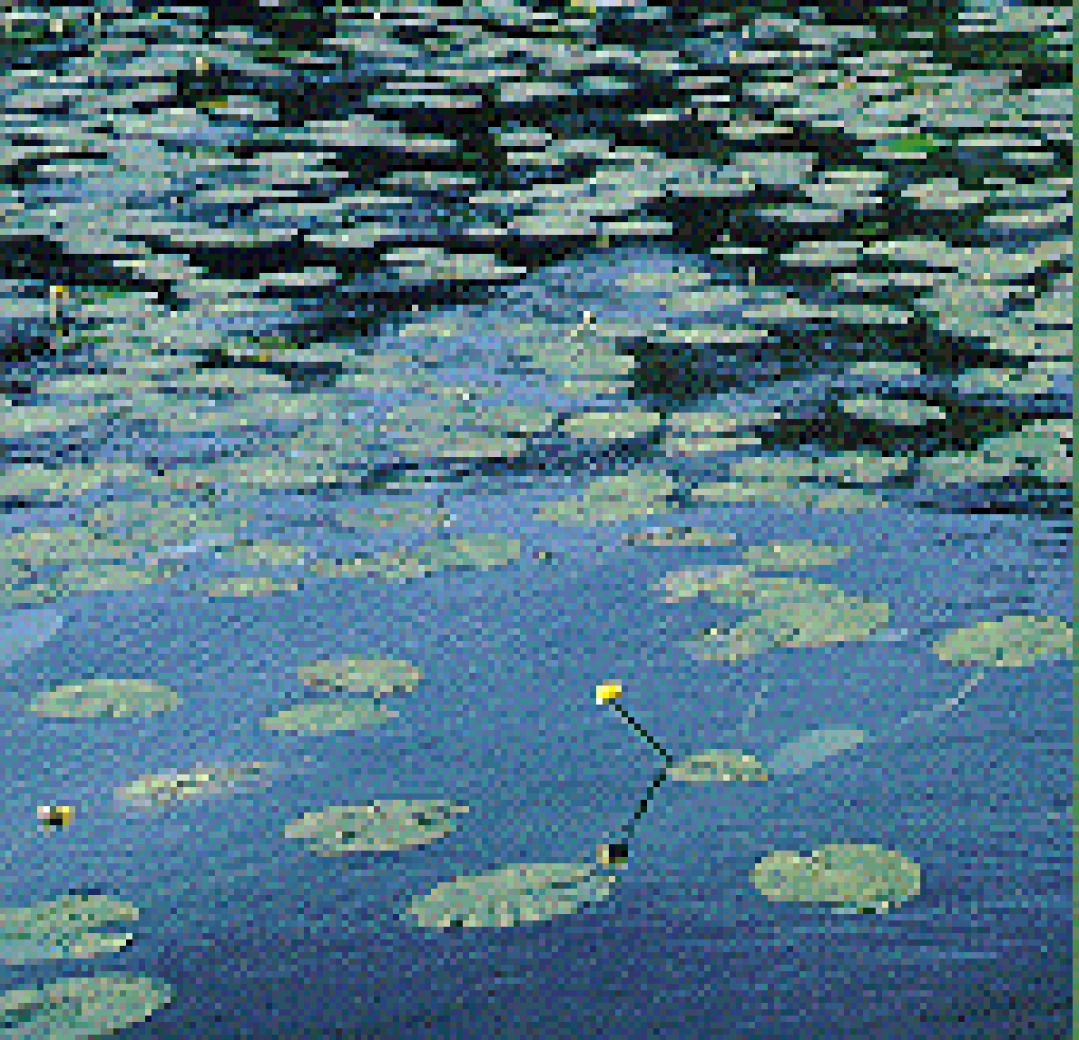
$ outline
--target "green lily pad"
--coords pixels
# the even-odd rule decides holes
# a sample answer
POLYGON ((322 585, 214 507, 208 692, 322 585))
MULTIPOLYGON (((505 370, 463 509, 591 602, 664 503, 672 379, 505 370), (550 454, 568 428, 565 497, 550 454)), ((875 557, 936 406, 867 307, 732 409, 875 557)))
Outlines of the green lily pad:
POLYGON ((84 684, 65 685, 39 695, 29 709, 41 716, 60 718, 119 717, 135 715, 147 716, 159 712, 175 709, 182 701, 175 691, 149 681, 139 680, 99 678, 84 684))
POLYGON ((133 904, 113 899, 104 895, 76 895, 72 894, 28 907, 0 909, 0 962, 11 965, 67 958, 86 958, 117 951, 131 945, 133 933, 97 933, 91 930, 117 921, 138 919, 139 911, 133 904))
POLYGON ((298 579, 285 579, 262 575, 252 576, 238 575, 207 586, 203 591, 209 599, 226 598, 236 598, 268 595, 284 592, 296 592, 303 588, 303 582, 298 579))
POLYGON ((389 659, 346 658, 348 659, 322 661, 298 668, 299 679, 307 685, 321 690, 360 693, 374 691, 378 694, 403 690, 413 692, 422 678, 422 671, 406 661, 389 659))
POLYGON ((442 928, 465 927, 510 927, 523 923, 546 920, 606 900, 617 877, 601 873, 595 865, 586 863, 519 863, 488 873, 439 884, 426 896, 413 900, 405 912, 411 914, 420 926, 442 928))
POLYGON ((376 801, 364 806, 333 807, 318 812, 308 813, 285 828, 285 837, 312 842, 307 846, 310 851, 323 855, 335 855, 358 851, 391 851, 422 846, 437 841, 457 828, 456 815, 468 812, 469 808, 441 800, 391 800, 376 801))
POLYGON ((846 413, 857 417, 895 426, 920 426, 932 421, 942 421, 947 418, 946 410, 915 400, 887 399, 875 397, 864 397, 839 401, 840 408, 846 413))
POLYGON ((312 735, 354 730, 382 724, 399 715, 396 711, 386 708, 376 697, 350 700, 323 700, 308 702, 291 709, 286 709, 271 717, 260 719, 260 726, 266 730, 300 732, 312 735))
POLYGON ((773 542, 766 546, 754 546, 747 549, 743 555, 743 559, 746 565, 762 569, 793 569, 803 567, 828 566, 850 557, 851 551, 850 547, 819 545, 808 540, 784 544, 773 542))
POLYGON ((496 534, 477 534, 470 537, 455 540, 433 539, 411 549, 397 549, 388 551, 373 557, 358 557, 347 562, 324 560, 317 561, 309 568, 322 577, 366 576, 389 581, 406 581, 442 570, 475 568, 484 569, 503 565, 520 557, 521 541, 496 534))
POLYGON ((248 784, 256 784, 265 780, 275 767, 269 762, 249 762, 232 766, 183 772, 173 771, 143 776, 116 791, 117 797, 140 808, 159 808, 187 799, 216 794, 248 784))
POLYGON ((861 730, 837 727, 809 731, 785 744, 772 755, 767 767, 776 775, 794 775, 805 771, 820 762, 859 745, 866 740, 868 734, 861 730))
POLYGON ((6 1040, 82 1040, 93 1037, 104 1037, 149 1018, 153 1012, 171 1002, 173 990, 168 984, 150 977, 121 973, 113 973, 89 977, 64 979, 49 985, 8 991, 0 995, 0 1027, 6 1040))
POLYGON ((1061 619, 1026 616, 1009 616, 997 621, 982 622, 971 627, 952 631, 932 646, 932 651, 938 658, 952 663, 988 665, 999 667, 1022 667, 1061 657, 1073 658, 1073 628, 1061 619))
POLYGON ((799 456, 757 457, 743 459, 732 465, 730 470, 732 478, 748 481, 780 481, 795 484, 801 481, 834 481, 840 485, 855 484, 875 484, 902 474, 909 466, 909 460, 902 456, 886 456, 871 453, 849 452, 812 458, 799 456))
POLYGON ((771 902, 830 902, 843 910, 865 912, 886 912, 919 893, 921 878, 920 866, 898 853, 872 844, 834 844, 825 846, 806 856, 787 851, 772 852, 757 863, 751 876, 754 886, 771 902))
POLYGON ((579 413, 566 420, 559 429, 563 432, 577 439, 596 440, 610 440, 635 437, 650 432, 659 426, 663 418, 659 412, 637 411, 593 411, 579 413))
POLYGON ((690 756, 678 763, 667 772, 670 778, 681 781, 698 782, 731 781, 762 781, 770 778, 764 766, 752 756, 736 750, 710 749, 690 756))
POLYGON ((732 534, 715 532, 699 528, 673 527, 652 528, 627 534, 624 539, 627 545, 660 548, 678 547, 685 548, 728 546, 736 542, 736 536, 732 534))
POLYGON ((666 499, 674 490, 674 481, 664 474, 611 475, 593 481, 580 496, 541 507, 536 512, 537 518, 573 524, 591 525, 599 523, 618 523, 640 516, 667 511, 671 508, 666 499))

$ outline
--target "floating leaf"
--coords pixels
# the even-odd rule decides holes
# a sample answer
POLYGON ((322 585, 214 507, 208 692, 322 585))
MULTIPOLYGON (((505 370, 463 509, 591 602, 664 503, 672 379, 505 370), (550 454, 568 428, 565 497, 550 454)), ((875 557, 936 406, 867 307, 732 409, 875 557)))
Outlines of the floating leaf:
POLYGON ((910 399, 888 399, 876 397, 865 397, 840 401, 839 405, 844 412, 865 419, 896 426, 920 426, 932 421, 942 421, 948 417, 946 411, 938 407, 928 405, 921 401, 910 399))
POLYGON ((442 928, 459 927, 509 927, 522 923, 544 920, 604 901, 611 892, 616 876, 600 873, 595 865, 584 863, 553 863, 539 864, 521 863, 488 873, 439 884, 426 896, 413 900, 407 909, 421 926, 442 928))
POLYGON ((265 729, 302 732, 310 734, 318 734, 356 730, 364 727, 378 725, 398 716, 398 712, 388 709, 377 698, 348 700, 324 700, 309 702, 260 720, 260 726, 265 729))
POLYGON ((316 561, 311 568, 317 575, 327 577, 368 576, 390 581, 408 581, 440 570, 474 568, 485 569, 503 565, 520 556, 521 541, 494 534, 479 534, 466 538, 453 540, 433 539, 411 549, 397 549, 385 552, 374 557, 359 557, 345 562, 325 560, 316 561))
POLYGON ((669 770, 668 775, 675 780, 694 782, 739 781, 762 781, 770 778, 764 766, 752 756, 737 750, 710 749, 693 755, 678 763, 669 770))
POLYGON ((25 907, 0 909, 0 961, 9 965, 67 958, 86 958, 123 949, 133 941, 133 933, 95 933, 92 929, 121 920, 136 920, 139 915, 138 908, 132 904, 101 895, 66 895, 57 899, 25 907))
POLYGON ((735 543, 737 537, 733 534, 714 532, 699 528, 673 527, 651 528, 646 530, 627 534, 624 539, 626 544, 653 547, 697 547, 728 546, 735 543))
POLYGON ((850 728, 832 727, 807 732, 787 743, 774 753, 767 766, 777 775, 792 775, 800 773, 820 762, 862 743, 869 736, 865 732, 850 728))
POLYGON ((184 772, 175 771, 143 776, 116 791, 118 797, 141 808, 159 808, 175 802, 197 797, 216 794, 251 783, 257 783, 266 779, 274 767, 270 762, 251 762, 225 767, 184 772))
POLYGON ((775 851, 757 863, 751 877, 754 885, 768 900, 790 902, 824 902, 837 904, 839 908, 864 912, 885 912, 920 892, 921 873, 919 866, 898 853, 870 844, 836 844, 825 846, 806 856, 787 851, 775 851))
POLYGON ((325 856, 360 851, 390 851, 417 847, 435 842, 455 830, 458 825, 455 816, 469 811, 468 806, 458 806, 442 800, 395 800, 391 799, 360 806, 335 807, 307 814, 285 827, 285 837, 309 841, 308 850, 325 856))
POLYGON ((803 567, 827 566, 848 558, 851 554, 850 547, 820 545, 809 541, 801 541, 785 544, 773 542, 766 546, 754 546, 747 549, 742 558, 746 565, 762 569, 791 569, 803 567))
POLYGON ((65 685, 39 695, 29 709, 40 715, 50 717, 82 718, 95 717, 118 717, 134 715, 151 715, 157 712, 175 709, 182 702, 176 692, 150 681, 100 678, 84 684, 65 685))
POLYGON ((13 611, 0 619, 0 667, 8 665, 34 652, 51 640, 65 623, 64 616, 52 608, 13 611))
POLYGON ((0 995, 0 1028, 6 1040, 70 1040, 111 1035, 120 1030, 149 1018, 154 1011, 171 1002, 173 991, 169 985, 153 978, 128 974, 106 974, 90 977, 65 979, 43 987, 10 990, 0 995))
POLYGON ((664 474, 611 475, 593 481, 580 496, 541 507, 536 512, 537 518, 582 525, 623 522, 638 516, 668 511, 671 507, 666 498, 674 492, 674 482, 664 474))
POLYGON ((1020 667, 1059 657, 1073 658, 1073 635, 1071 626, 1061 619, 1026 616, 1008 616, 999 621, 982 622, 971 627, 952 631, 932 647, 933 653, 941 659, 952 663, 989 665, 1001 667, 1020 667))
POLYGON ((779 481, 793 484, 799 481, 834 481, 841 485, 854 484, 876 484, 902 474, 909 468, 909 460, 903 456, 885 456, 868 452, 849 452, 816 457, 800 456, 762 456, 743 459, 730 465, 731 478, 748 481, 779 481))
POLYGON ((299 679, 307 685, 321 690, 360 693, 374 690, 376 694, 402 690, 413 691, 422 678, 422 671, 406 661, 389 659, 346 658, 348 659, 322 661, 298 668, 299 679))

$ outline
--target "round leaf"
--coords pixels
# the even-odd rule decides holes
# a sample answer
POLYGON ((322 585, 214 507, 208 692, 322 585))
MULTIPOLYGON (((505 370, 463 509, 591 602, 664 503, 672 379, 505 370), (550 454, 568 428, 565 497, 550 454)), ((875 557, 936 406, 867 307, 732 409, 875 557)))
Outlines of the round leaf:
POLYGON ((354 730, 383 723, 400 714, 383 706, 379 699, 362 699, 349 700, 322 700, 305 703, 294 708, 281 711, 277 715, 260 720, 260 725, 263 729, 292 731, 317 734, 354 730))
POLYGON ((952 631, 932 647, 933 652, 941 659, 952 663, 990 665, 998 667, 1020 667, 1059 657, 1071 658, 1073 654, 1073 638, 1071 626, 1057 618, 1042 618, 1027 616, 1008 616, 999 621, 983 622, 970 627, 952 631))
POLYGON ((734 781, 755 781, 768 779, 768 774, 763 765, 753 757, 737 750, 710 749, 686 758, 671 768, 668 775, 674 780, 694 782, 734 781))
POLYGON ((321 812, 309 813, 285 827, 285 837, 309 841, 308 850, 324 855, 334 855, 357 851, 390 851, 421 846, 437 841, 454 830, 458 826, 455 815, 470 811, 467 806, 458 806, 442 800, 389 800, 374 802, 365 806, 332 807, 321 812))

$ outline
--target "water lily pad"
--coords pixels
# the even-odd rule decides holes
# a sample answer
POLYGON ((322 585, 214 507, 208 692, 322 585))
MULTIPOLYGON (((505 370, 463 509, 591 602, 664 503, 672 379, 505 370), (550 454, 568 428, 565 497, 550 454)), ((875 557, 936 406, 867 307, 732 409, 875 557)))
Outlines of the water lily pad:
POLYGON ((1000 667, 1022 667, 1061 657, 1073 658, 1073 628, 1061 619, 1049 617, 1009 616, 997 621, 982 622, 971 627, 954 630, 933 645, 932 650, 938 658, 952 663, 990 665, 1000 667))
POLYGON ((772 755, 768 766, 775 775, 793 775, 803 772, 814 765, 842 752, 857 746, 867 739, 868 734, 861 730, 838 727, 830 727, 825 729, 812 730, 785 744, 772 755))
POLYGON ((943 421, 948 416, 944 409, 915 400, 905 399, 888 399, 876 397, 864 397, 840 401, 839 406, 845 412, 856 417, 894 426, 920 426, 932 421, 943 421))
POLYGON ((228 598, 237 598, 270 595, 282 592, 296 592, 303 588, 303 581, 275 578, 265 575, 253 576, 240 576, 232 577, 208 586, 203 591, 209 599, 228 598))
POLYGON ((411 914, 420 926, 442 928, 465 927, 509 927, 523 923, 546 920, 606 900, 617 877, 600 872, 595 865, 586 863, 520 863, 484 874, 441 883, 425 896, 413 900, 405 912, 411 914))
POLYGON ((769 778, 768 772, 763 765, 752 756, 736 750, 709 749, 686 758, 671 768, 668 773, 671 779, 692 782, 737 781, 763 781, 769 778))
POLYGON ((909 460, 902 456, 885 456, 869 452, 851 452, 817 457, 795 456, 768 457, 764 456, 743 459, 731 465, 730 472, 733 478, 749 481, 785 481, 791 483, 799 481, 834 481, 840 485, 857 484, 875 484, 902 474, 909 466, 909 460))
POLYGON ((374 691, 376 695, 400 690, 413 691, 422 679, 422 671, 406 661, 389 659, 348 658, 323 661, 298 668, 299 679, 307 685, 324 691, 345 691, 355 693, 374 691))
POLYGON ((66 958, 86 958, 123 949, 133 941, 133 933, 98 933, 91 930, 117 921, 138 919, 139 911, 133 904, 116 900, 104 895, 71 895, 26 907, 0 909, 0 961, 8 965, 66 958))
POLYGON ((899 853, 871 844, 832 844, 804 856, 788 851, 772 852, 757 863, 751 876, 754 886, 771 902, 830 902, 841 909, 865 912, 886 912, 920 892, 921 872, 919 866, 899 853))
POLYGON ((174 691, 150 681, 126 679, 98 678, 84 684, 64 685, 39 695, 29 709, 40 716, 60 718, 121 717, 135 715, 147 716, 159 712, 175 709, 181 702, 179 695, 174 691))
POLYGON ((821 545, 808 541, 801 541, 785 544, 771 542, 766 546, 756 546, 748 548, 742 556, 746 565, 763 569, 792 569, 804 567, 828 566, 850 557, 852 551, 849 547, 821 545))
POLYGON ((311 565, 311 570, 322 577, 367 576, 389 581, 406 581, 442 570, 475 568, 484 569, 503 565, 520 557, 521 544, 519 540, 496 534, 476 534, 466 538, 452 540, 437 538, 423 543, 411 549, 397 549, 388 551, 373 557, 358 557, 350 561, 320 560, 311 565))
POLYGON ((187 772, 174 771, 145 775, 117 790, 116 797, 139 808, 159 808, 190 799, 214 794, 265 781, 274 769, 273 764, 265 762, 249 762, 230 766, 195 770, 187 772))
POLYGON ((0 667, 6 666, 32 653, 50 641, 59 631, 65 622, 64 616, 54 609, 46 608, 13 611, 0 619, 0 667))
POLYGON ((666 498, 674 492, 674 481, 664 474, 631 474, 607 476, 593 481, 580 496, 541 507, 536 512, 537 518, 582 525, 623 522, 638 516, 668 511, 671 507, 666 498))
POLYGON ((334 855, 360 851, 390 851, 423 846, 437 841, 457 828, 456 815, 468 812, 469 808, 441 800, 391 800, 376 801, 364 806, 333 807, 319 812, 309 813, 285 827, 285 837, 309 841, 308 850, 323 855, 334 855))
POLYGON ((661 413, 644 411, 592 411, 579 413, 566 420, 560 427, 560 431, 578 439, 607 440, 636 437, 650 432, 659 426, 662 421, 661 413))
POLYGON ((113 973, 89 977, 64 979, 49 985, 8 991, 0 995, 0 1025, 6 1040, 81 1040, 85 1038, 109 1036, 124 1028, 148 1019, 154 1011, 170 1003, 173 995, 172 987, 157 979, 129 974, 113 973))
POLYGON ((652 528, 627 534, 624 539, 627 545, 660 548, 689 548, 733 545, 737 540, 735 535, 686 526, 682 527, 672 527, 652 528))
POLYGON ((311 735, 357 730, 365 727, 383 724, 393 718, 398 717, 399 713, 386 707, 376 697, 350 700, 323 700, 308 702, 260 720, 260 726, 266 730, 300 732, 311 735))

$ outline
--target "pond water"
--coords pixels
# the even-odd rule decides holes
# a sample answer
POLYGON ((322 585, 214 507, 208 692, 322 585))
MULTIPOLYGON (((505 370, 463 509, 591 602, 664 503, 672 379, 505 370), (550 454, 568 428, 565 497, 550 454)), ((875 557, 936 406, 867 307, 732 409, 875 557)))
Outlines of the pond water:
POLYGON ((81 957, 46 933, 32 949, 2 934, 0 1018, 14 1037, 90 1035, 12 991, 125 972, 131 1039, 193 1037, 1060 1037, 1070 1021, 1072 320, 1071 7, 979 2, 881 7, 854 23, 849 6, 493 3, 18 6, 0 16, 0 498, 0 655, 5 701, 2 908, 90 893, 121 902, 127 943, 87 939, 81 957), (918 883, 857 898, 779 898, 754 884, 755 868, 837 845, 888 849, 918 883), (717 748, 752 756, 743 775, 702 768, 698 783, 663 775, 663 765, 717 748), (460 928, 431 927, 449 883, 465 884, 460 928), (152 805, 127 804, 119 790, 164 776, 152 805), (311 848, 297 820, 340 806, 311 848), (38 823, 44 805, 70 807, 65 826, 38 823))

